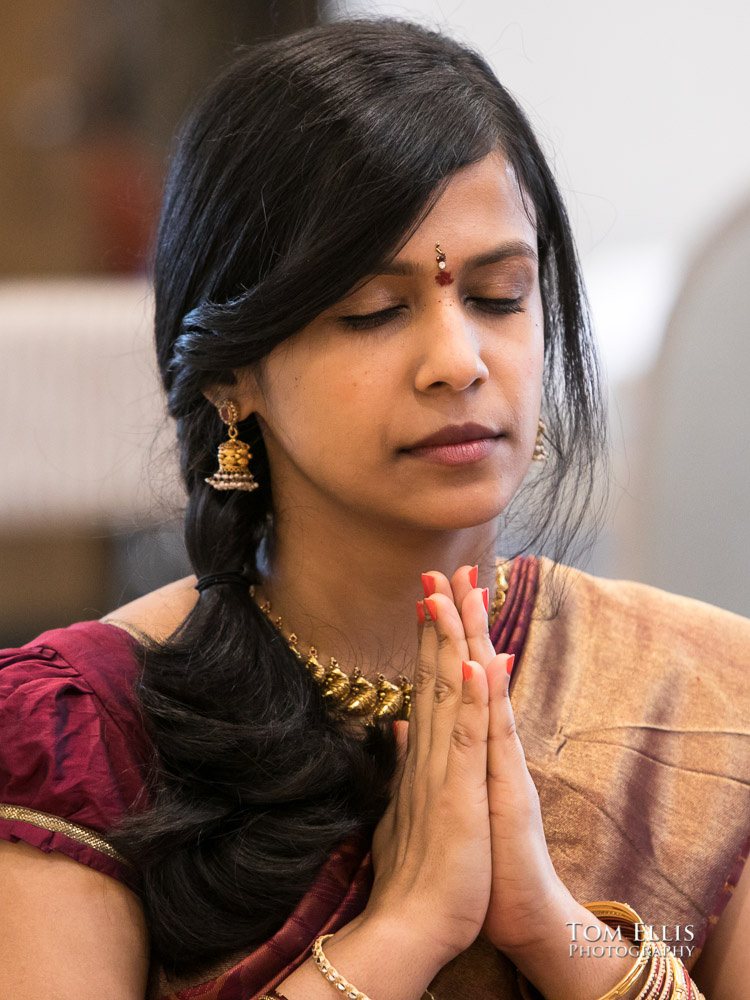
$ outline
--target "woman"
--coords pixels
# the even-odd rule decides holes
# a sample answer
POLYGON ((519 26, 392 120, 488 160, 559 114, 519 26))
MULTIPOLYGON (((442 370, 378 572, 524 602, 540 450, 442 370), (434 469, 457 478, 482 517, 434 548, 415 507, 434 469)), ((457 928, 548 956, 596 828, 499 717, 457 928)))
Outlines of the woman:
POLYGON ((185 538, 195 574, 95 621, 53 631, 3 656, 0 799, 3 995, 93 998, 288 996, 289 1000, 368 995, 376 999, 545 996, 551 1000, 696 995, 685 970, 710 1000, 740 996, 748 969, 747 879, 740 882, 750 808, 746 673, 750 624, 737 616, 642 586, 598 580, 557 564, 593 516, 590 500, 604 435, 597 372, 572 239, 560 196, 524 115, 476 53, 416 25, 379 20, 339 22, 254 47, 214 84, 185 126, 166 187, 155 266, 157 351, 171 413, 177 423, 188 502, 185 538), (673 944, 685 965, 640 941, 639 919, 673 944), (519 556, 496 567, 495 550, 552 550, 556 560, 519 556))

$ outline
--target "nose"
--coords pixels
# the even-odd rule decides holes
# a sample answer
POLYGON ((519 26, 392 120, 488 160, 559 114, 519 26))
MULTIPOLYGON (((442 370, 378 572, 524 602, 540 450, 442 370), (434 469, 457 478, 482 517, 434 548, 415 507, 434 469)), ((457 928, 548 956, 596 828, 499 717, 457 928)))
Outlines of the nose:
POLYGON ((421 335, 418 340, 420 353, 415 377, 415 388, 421 392, 432 392, 447 387, 458 392, 483 383, 489 378, 489 372, 481 354, 481 336, 469 319, 461 314, 460 304, 443 302, 438 307, 432 310, 423 318, 421 335))

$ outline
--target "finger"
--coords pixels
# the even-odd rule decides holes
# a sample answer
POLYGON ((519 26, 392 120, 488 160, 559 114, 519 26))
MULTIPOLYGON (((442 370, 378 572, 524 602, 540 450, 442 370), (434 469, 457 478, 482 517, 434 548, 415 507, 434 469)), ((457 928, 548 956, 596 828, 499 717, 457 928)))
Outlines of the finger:
POLYGON ((429 745, 432 717, 432 704, 438 641, 436 636, 433 617, 428 609, 427 600, 434 600, 430 598, 417 602, 418 630, 418 646, 412 683, 409 738, 410 746, 416 747, 422 743, 429 745))
POLYGON ((390 785, 390 795, 388 804, 381 818, 381 825, 380 836, 389 841, 404 812, 404 804, 408 798, 405 779, 408 750, 408 735, 409 723, 405 720, 398 720, 393 722, 394 733, 396 744, 396 765, 390 785))
MULTIPOLYGON (((430 736, 432 724, 432 707, 437 666, 437 654, 439 642, 434 626, 434 620, 427 609, 426 601, 433 601, 440 595, 452 604, 453 600, 449 582, 445 576, 437 571, 422 574, 422 583, 425 594, 432 595, 416 602, 416 609, 418 629, 418 646, 412 688, 412 701, 410 717, 414 724, 410 727, 409 746, 415 750, 409 760, 409 780, 413 779, 413 772, 417 765, 417 760, 430 753, 430 736)), ((459 618, 454 617, 454 627, 457 632, 463 629, 459 618)), ((468 656, 468 646, 460 651, 468 656)), ((438 605, 433 602, 432 607, 436 611, 438 605)), ((443 625, 447 624, 443 614, 443 625)))
POLYGON ((487 778, 498 786, 509 783, 514 784, 520 779, 525 781, 528 775, 523 748, 517 733, 514 715, 509 696, 510 673, 513 667, 514 656, 502 653, 496 655, 487 666, 490 709, 488 736, 487 778))
POLYGON ((465 564, 458 568, 451 577, 450 583, 453 594, 454 602, 460 610, 465 599, 472 589, 476 588, 478 584, 478 574, 479 570, 478 566, 472 566, 465 564))
POLYGON ((397 720, 393 722, 394 733, 396 744, 396 767, 392 781, 391 786, 392 793, 396 793, 401 785, 403 781, 405 771, 408 749, 409 720, 397 720))
POLYGON ((487 674, 480 663, 470 660, 462 663, 462 701, 453 726, 446 767, 445 782, 455 786, 457 796, 464 795, 473 789, 487 795, 487 744, 489 720, 489 692, 487 674))
POLYGON ((469 591, 461 606, 461 616, 471 658, 481 663, 486 667, 497 654, 489 635, 489 621, 488 617, 489 597, 489 592, 487 588, 480 589, 476 588, 469 591))
POLYGON ((418 769, 421 760, 425 766, 429 781, 434 781, 442 785, 445 780, 447 761, 455 720, 462 703, 462 661, 470 659, 462 621, 452 599, 437 593, 433 597, 425 599, 425 604, 434 619, 433 626, 435 638, 435 667, 432 697, 432 716, 430 734, 429 761, 418 754, 418 769))
POLYGON ((404 784, 408 749, 408 721, 402 720, 393 720, 393 727, 396 749, 396 764, 389 788, 390 794, 387 810, 394 810, 397 797, 404 784))
POLYGON ((441 593, 453 601, 453 594, 450 582, 445 575, 437 571, 433 570, 422 574, 421 579, 425 597, 430 597, 437 593, 441 593))
POLYGON ((429 734, 431 726, 431 691, 434 685, 433 665, 437 644, 432 619, 426 610, 424 600, 416 601, 418 640, 417 653, 412 681, 412 688, 408 730, 406 734, 398 733, 407 741, 401 785, 408 792, 413 782, 416 766, 418 747, 420 743, 426 743, 429 747, 429 734))

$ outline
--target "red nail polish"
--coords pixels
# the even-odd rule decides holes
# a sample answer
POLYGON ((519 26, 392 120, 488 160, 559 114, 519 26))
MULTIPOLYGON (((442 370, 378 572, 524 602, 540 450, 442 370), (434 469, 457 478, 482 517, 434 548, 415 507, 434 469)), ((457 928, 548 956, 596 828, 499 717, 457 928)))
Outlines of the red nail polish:
POLYGON ((431 598, 425 598, 424 603, 431 618, 433 622, 437 620, 438 615, 436 602, 431 598))
POLYGON ((397 722, 395 719, 393 722, 393 728, 394 736, 398 735, 397 734, 397 722))
POLYGON ((423 605, 422 601, 416 601, 416 607, 418 622, 420 624, 424 624, 425 620, 425 614, 423 605))
POLYGON ((508 655, 506 666, 508 675, 510 675, 514 666, 515 654, 508 655))
POLYGON ((424 593, 426 597, 429 597, 436 592, 436 583, 433 577, 427 574, 422 574, 421 576, 424 593))
POLYGON ((472 588, 476 588, 478 581, 478 567, 476 564, 469 572, 469 578, 472 588))
POLYGON ((466 662, 467 661, 462 661, 462 668, 463 680, 466 681, 471 678, 473 671, 471 665, 466 662))
POLYGON ((485 612, 489 610, 489 593, 488 588, 484 588, 482 592, 482 597, 485 608, 485 612))

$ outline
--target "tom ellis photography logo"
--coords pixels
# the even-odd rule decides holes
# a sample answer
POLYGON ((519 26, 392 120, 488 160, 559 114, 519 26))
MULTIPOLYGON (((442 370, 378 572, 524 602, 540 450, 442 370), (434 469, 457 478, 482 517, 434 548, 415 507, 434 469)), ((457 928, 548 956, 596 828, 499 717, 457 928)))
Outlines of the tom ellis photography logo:
POLYGON ((612 928, 608 926, 590 925, 579 922, 565 922, 572 932, 568 955, 586 957, 637 956, 644 941, 657 940, 669 946, 669 950, 678 958, 689 958, 695 948, 694 941, 694 925, 651 925, 635 923, 632 934, 624 937, 620 927, 612 928))

